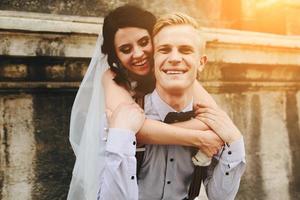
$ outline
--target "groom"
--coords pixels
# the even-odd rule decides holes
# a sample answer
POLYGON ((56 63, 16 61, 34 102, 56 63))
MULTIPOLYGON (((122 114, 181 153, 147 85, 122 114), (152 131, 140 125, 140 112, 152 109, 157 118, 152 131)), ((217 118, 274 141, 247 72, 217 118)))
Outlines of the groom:
MULTIPOLYGON (((175 145, 146 145, 142 165, 139 173, 138 188, 136 184, 135 168, 134 149, 135 141, 134 134, 126 133, 109 133, 107 152, 115 159, 107 159, 107 166, 103 184, 100 189, 100 199, 115 199, 153 200, 170 199, 189 199, 188 193, 195 167, 191 159, 194 152, 192 148, 175 145), (115 168, 109 168, 110 163, 114 163, 115 168), (120 145, 111 145, 113 140, 120 145)), ((193 103, 192 86, 197 74, 197 70, 201 70, 206 62, 206 57, 202 55, 201 45, 203 38, 200 38, 197 30, 198 26, 194 19, 183 14, 169 14, 159 19, 154 28, 153 34, 156 87, 154 91, 146 96, 144 109, 147 118, 164 121, 169 112, 182 112, 191 111, 193 103)), ((215 132, 219 135, 226 144, 220 152, 214 158, 214 162, 208 167, 207 176, 204 182, 209 199, 234 199, 239 187, 240 179, 245 169, 245 152, 243 138, 241 134, 224 111, 204 105, 199 105, 197 111, 197 118, 204 122, 215 132)), ((123 128, 131 129, 136 126, 134 120, 126 119, 126 115, 133 106, 124 106, 119 108, 110 120, 113 127, 120 127, 119 123, 123 123, 123 128)))
MULTIPOLYGON (((197 73, 197 69, 201 71, 206 61, 206 57, 202 55, 202 46, 203 38, 200 38, 197 30, 198 26, 194 19, 184 14, 177 13, 163 16, 159 19, 154 27, 153 33, 154 51, 154 66, 156 82, 156 87, 153 93, 149 94, 145 97, 145 105, 144 109, 147 118, 164 121, 169 112, 184 112, 192 110, 193 100, 193 83, 196 79, 197 73)), ((142 166, 140 170, 138 184, 140 200, 179 199, 188 199, 188 193, 195 167, 192 162, 193 151, 190 147, 186 147, 174 145, 146 145, 142 166)), ((217 108, 207 107, 200 105, 198 109, 199 115, 197 116, 219 135, 227 145, 223 149, 216 157, 218 161, 216 165, 211 164, 208 169, 207 176, 204 182, 209 199, 234 199, 239 187, 240 180, 245 168, 245 153, 243 139, 241 134, 226 114, 221 110, 217 108)))

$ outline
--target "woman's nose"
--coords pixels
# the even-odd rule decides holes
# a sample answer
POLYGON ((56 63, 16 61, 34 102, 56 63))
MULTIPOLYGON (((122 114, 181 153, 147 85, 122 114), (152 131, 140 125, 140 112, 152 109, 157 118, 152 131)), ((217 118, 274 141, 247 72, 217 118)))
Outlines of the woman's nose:
POLYGON ((133 58, 138 58, 142 57, 144 53, 142 48, 138 47, 135 47, 133 53, 133 58))

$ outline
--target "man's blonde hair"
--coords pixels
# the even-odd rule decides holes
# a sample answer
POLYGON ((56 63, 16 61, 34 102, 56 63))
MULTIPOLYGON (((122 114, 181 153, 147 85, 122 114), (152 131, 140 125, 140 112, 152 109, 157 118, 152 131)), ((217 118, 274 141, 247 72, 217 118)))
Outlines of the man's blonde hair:
POLYGON ((167 26, 174 25, 190 25, 196 29, 200 28, 196 20, 193 18, 183 13, 176 12, 176 13, 165 14, 159 18, 154 26, 152 34, 154 37, 159 31, 160 33, 161 29, 167 26))
POLYGON ((173 12, 175 13, 166 14, 164 15, 159 18, 154 26, 152 33, 152 35, 153 37, 159 33, 162 29, 168 26, 177 25, 189 25, 193 27, 196 31, 198 34, 197 40, 199 45, 199 50, 200 48, 201 53, 204 53, 206 44, 205 40, 203 36, 199 31, 200 27, 195 19, 191 17, 186 14, 177 12, 173 12))

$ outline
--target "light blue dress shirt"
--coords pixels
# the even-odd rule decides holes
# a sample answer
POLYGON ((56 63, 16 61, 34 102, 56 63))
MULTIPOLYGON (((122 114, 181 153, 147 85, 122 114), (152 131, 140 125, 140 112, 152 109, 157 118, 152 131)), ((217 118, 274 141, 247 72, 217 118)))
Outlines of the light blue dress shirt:
POLYGON ((101 183, 98 195, 98 200, 138 200, 138 192, 136 176, 136 160, 135 156, 136 148, 136 140, 135 135, 132 131, 123 129, 111 128, 108 134, 106 148, 106 154, 105 167, 101 179, 101 183))
MULTIPOLYGON (((188 196, 188 192, 194 168, 191 160, 192 154, 192 148, 173 145, 146 145, 146 149, 138 182, 139 186, 137 185, 136 172, 136 159, 135 157, 136 143, 135 135, 131 131, 122 129, 109 129, 108 139, 107 137, 105 168, 101 178, 101 183, 98 195, 98 200, 173 200, 182 199, 188 196)), ((241 177, 245 169, 245 151, 243 137, 229 146, 225 146, 214 158, 216 162, 212 162, 208 169, 208 176, 204 181, 207 194, 210 200, 233 200, 238 190, 241 177)), ((145 97, 145 111, 147 118, 163 121, 168 112, 174 112, 174 110, 161 99, 155 90, 154 92, 145 97)), ((188 111, 192 109, 192 102, 183 110, 188 111)))
MULTIPOLYGON (((191 160, 194 151, 190 147, 186 147, 175 145, 146 145, 146 150, 144 154, 143 162, 140 171, 138 183, 139 187, 139 200, 174 200, 188 198, 188 192, 195 166, 193 164, 191 160)), ((239 187, 240 179, 245 169, 245 152, 243 138, 242 138, 230 145, 230 147, 226 147, 214 158, 217 162, 217 165, 210 164, 208 171, 208 176, 204 182, 209 199, 225 200, 234 199, 239 187)), ((155 90, 153 93, 146 96, 144 109, 147 117, 156 120, 163 121, 169 112, 173 112, 176 111, 162 100, 155 90)), ((185 109, 181 110, 184 112, 192 110, 192 101, 185 109)))

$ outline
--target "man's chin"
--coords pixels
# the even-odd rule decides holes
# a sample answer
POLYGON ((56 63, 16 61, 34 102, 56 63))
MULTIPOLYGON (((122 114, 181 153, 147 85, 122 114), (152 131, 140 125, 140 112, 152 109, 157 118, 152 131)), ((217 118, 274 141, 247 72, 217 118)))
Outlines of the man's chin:
POLYGON ((186 87, 181 84, 173 84, 175 85, 170 85, 164 88, 166 91, 166 92, 171 93, 185 93, 183 92, 187 91, 188 87, 186 87))

